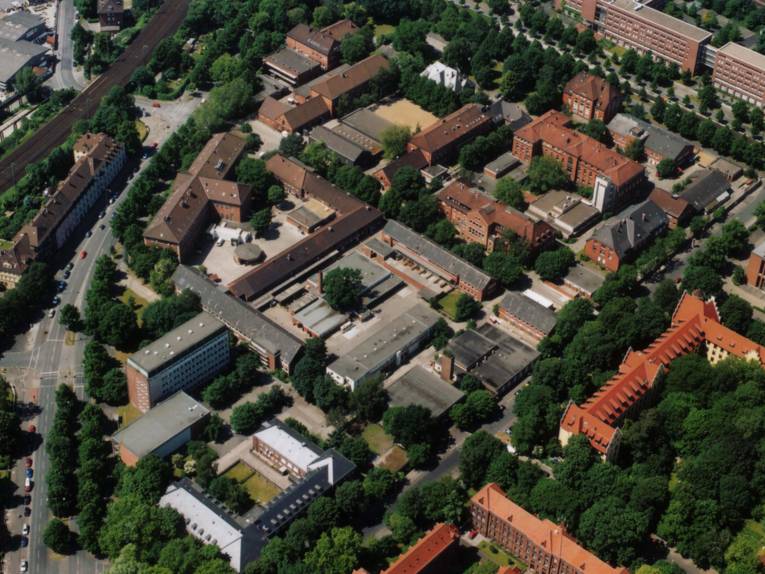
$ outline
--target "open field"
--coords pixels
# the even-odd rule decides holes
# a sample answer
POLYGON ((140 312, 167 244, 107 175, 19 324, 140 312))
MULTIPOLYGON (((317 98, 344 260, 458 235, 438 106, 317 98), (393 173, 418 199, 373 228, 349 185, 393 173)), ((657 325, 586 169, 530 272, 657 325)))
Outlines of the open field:
POLYGON ((395 27, 391 25, 385 24, 375 25, 374 30, 374 36, 376 40, 383 36, 391 34, 395 31, 395 27))
POLYGON ((362 436, 373 452, 379 455, 384 453, 393 446, 393 441, 391 437, 385 433, 384 429, 379 424, 369 424, 363 431, 362 436))
POLYGON ((253 474, 243 485, 248 492, 253 501, 262 506, 267 503, 280 493, 280 489, 275 485, 257 472, 253 471, 253 474))
POLYGON ((244 482, 250 478, 255 472, 250 466, 245 463, 240 461, 223 474, 225 476, 231 478, 239 482, 244 482))
POLYGON ((456 320, 457 310, 457 302, 460 298, 462 292, 455 289, 441 298, 438 302, 441 308, 452 320, 456 320))
POLYGON ((393 472, 397 472, 403 469, 409 461, 405 450, 398 446, 393 446, 385 455, 379 466, 393 472))
POLYGON ((139 326, 142 324, 142 313, 149 304, 147 300, 141 297, 131 290, 126 288, 119 298, 120 301, 126 304, 132 299, 134 309, 135 309, 139 326))
POLYGON ((386 120, 393 123, 406 126, 410 128, 412 132, 426 128, 438 121, 438 118, 407 99, 402 99, 390 104, 380 105, 373 109, 374 113, 386 120))

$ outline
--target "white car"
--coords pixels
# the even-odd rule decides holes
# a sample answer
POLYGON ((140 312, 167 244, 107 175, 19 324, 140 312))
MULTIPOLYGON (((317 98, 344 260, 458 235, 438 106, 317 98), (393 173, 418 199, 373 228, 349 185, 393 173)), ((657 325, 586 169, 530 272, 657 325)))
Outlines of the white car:
POLYGON ((30 530, 30 526, 28 524, 24 524, 22 530, 22 535, 26 536, 29 535, 30 530))
POLYGON ((26 560, 22 560, 20 563, 20 572, 27 572, 28 570, 28 561, 26 560))

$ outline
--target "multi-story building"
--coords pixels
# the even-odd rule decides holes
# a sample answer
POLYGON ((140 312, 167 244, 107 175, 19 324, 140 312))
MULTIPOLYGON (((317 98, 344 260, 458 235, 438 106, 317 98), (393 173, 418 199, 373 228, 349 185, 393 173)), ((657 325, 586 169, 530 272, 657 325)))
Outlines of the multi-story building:
POLYGON ((636 118, 621 113, 615 115, 607 126, 615 145, 625 151, 634 141, 642 141, 645 155, 650 165, 656 165, 664 159, 673 160, 679 167, 692 159, 694 152, 694 147, 690 142, 666 129, 636 118))
POLYGON ((186 172, 178 173, 173 183, 171 195, 157 213, 143 234, 145 245, 169 249, 175 252, 179 261, 183 261, 193 249, 193 244, 212 218, 241 222, 246 220, 251 202, 251 190, 249 186, 237 183, 229 179, 234 172, 234 168, 245 149, 245 141, 229 133, 218 133, 211 138, 186 172))
POLYGON ((714 299, 704 301, 685 292, 673 313, 671 326, 647 348, 641 351, 629 351, 622 362, 616 375, 599 388, 597 392, 580 406, 570 402, 560 421, 559 440, 564 447, 573 435, 581 434, 587 437, 591 445, 605 460, 613 460, 618 452, 621 435, 619 427, 626 416, 640 408, 653 396, 664 372, 674 359, 703 348, 708 361, 713 364, 732 356, 765 366, 765 348, 721 324, 714 299))
POLYGON ((448 164, 458 155, 460 147, 478 136, 486 133, 491 130, 494 124, 492 115, 484 111, 483 107, 476 103, 468 104, 423 130, 415 134, 411 139, 408 145, 408 151, 421 151, 428 165, 440 163, 448 164))
POLYGON ((556 0, 556 5, 579 14, 596 32, 619 45, 634 49, 640 52, 648 52, 668 63, 678 65, 681 69, 696 72, 704 63, 706 46, 712 37, 711 33, 684 21, 673 17, 651 6, 658 2, 627 0, 556 0))
POLYGON ((127 361, 126 370, 130 402, 142 412, 146 412, 155 404, 180 390, 188 390, 210 380, 229 364, 230 356, 230 348, 228 332, 225 325, 207 313, 202 312, 130 356, 127 361))
POLYGON ((544 221, 535 222, 520 211, 504 205, 460 180, 455 180, 437 194, 441 210, 449 221, 453 224, 462 238, 469 242, 475 242, 483 245, 486 250, 493 251, 496 241, 501 240, 505 232, 511 232, 523 239, 534 250, 544 247, 554 241, 555 233, 552 227, 544 221))
POLYGON ((612 272, 617 271, 622 264, 650 242, 658 235, 667 229, 669 221, 663 210, 652 201, 647 200, 634 208, 627 216, 612 223, 605 224, 596 230, 592 237, 588 239, 585 245, 584 253, 593 261, 612 272))
POLYGON ((299 54, 304 57, 316 62, 326 71, 336 66, 340 60, 340 46, 343 38, 355 32, 357 28, 351 21, 346 19, 334 23, 320 30, 315 29, 305 24, 298 24, 287 33, 286 40, 287 48, 299 54))
POLYGON ((119 31, 122 25, 124 16, 124 5, 123 0, 98 0, 97 7, 97 13, 101 32, 114 32, 119 31))
POLYGON ((533 515, 511 500, 506 495, 497 483, 488 483, 471 498, 470 509, 473 528, 505 549, 538 574, 626 574, 630 571, 624 567, 614 568, 580 545, 566 531, 565 527, 533 515))
POLYGON ((550 110, 515 133, 512 150, 514 155, 523 161, 530 162, 533 157, 541 155, 557 159, 568 174, 571 181, 578 185, 593 188, 593 205, 601 212, 608 211, 628 203, 645 179, 645 174, 643 166, 625 157, 594 139, 570 128, 570 119, 564 114, 555 110, 550 110))
POLYGON ((759 289, 765 289, 765 242, 760 242, 751 253, 747 264, 746 273, 746 284, 759 289))
POLYGON ((483 271, 411 229, 394 220, 389 220, 383 229, 380 241, 375 238, 365 243, 364 248, 370 256, 382 265, 411 284, 412 278, 408 275, 401 275, 397 267, 387 263, 391 259, 403 261, 408 265, 427 270, 454 285, 460 290, 479 301, 489 298, 496 292, 497 282, 483 271))
POLYGON ((525 295, 514 291, 508 291, 503 298, 498 307, 498 316, 513 325, 518 329, 538 341, 549 335, 555 327, 557 320, 555 313, 551 308, 547 307, 525 295))
POLYGON ((44 258, 60 250, 93 206, 104 194, 110 184, 125 164, 126 154, 124 146, 105 134, 86 133, 78 139, 73 148, 74 164, 65 178, 47 198, 30 223, 26 224, 14 238, 12 247, 6 250, 0 250, 0 278, 5 286, 12 287, 31 261, 44 258))
POLYGON ((321 81, 315 83, 311 86, 309 102, 313 98, 321 98, 331 114, 335 115, 337 103, 342 98, 352 98, 362 92, 376 75, 390 66, 388 61, 382 54, 374 54, 353 65, 344 72, 332 75, 321 81))
POLYGON ((454 559, 454 552, 459 545, 460 532, 455 525, 443 523, 438 523, 421 537, 418 541, 396 559, 387 569, 383 570, 380 574, 439 574, 449 570, 450 561, 454 559))
POLYGON ((619 89, 601 77, 585 72, 580 72, 565 85, 563 93, 563 103, 575 118, 585 122, 595 119, 608 123, 618 110, 622 99, 619 89))
POLYGON ((760 107, 765 106, 765 56, 753 50, 734 42, 729 42, 717 50, 712 79, 716 88, 735 97, 760 107))
POLYGON ((125 465, 134 466, 146 456, 152 455, 162 458, 167 457, 197 437, 205 425, 210 412, 206 407, 182 391, 178 391, 113 435, 112 440, 116 453, 125 465))

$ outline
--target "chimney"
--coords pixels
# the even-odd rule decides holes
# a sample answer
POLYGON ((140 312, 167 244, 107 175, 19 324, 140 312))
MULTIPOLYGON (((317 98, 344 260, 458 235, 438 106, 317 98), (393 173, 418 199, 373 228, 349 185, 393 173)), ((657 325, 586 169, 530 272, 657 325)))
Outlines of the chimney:
POLYGON ((317 285, 319 293, 323 293, 323 271, 319 271, 318 276, 317 285))
POLYGON ((444 381, 451 382, 453 374, 454 368, 454 358, 452 354, 447 352, 441 354, 439 361, 441 369, 440 376, 444 381))

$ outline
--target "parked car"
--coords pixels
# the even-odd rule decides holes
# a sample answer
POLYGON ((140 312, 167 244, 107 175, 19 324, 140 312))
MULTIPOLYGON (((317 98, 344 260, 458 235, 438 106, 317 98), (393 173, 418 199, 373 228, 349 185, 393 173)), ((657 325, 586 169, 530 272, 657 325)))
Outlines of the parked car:
POLYGON ((25 495, 24 498, 24 504, 28 506, 30 503, 31 505, 31 496, 27 495, 25 495))
POLYGON ((27 535, 29 534, 30 530, 30 528, 28 524, 24 524, 22 530, 22 535, 28 536, 27 535))
POLYGON ((66 271, 70 271, 73 269, 74 265, 74 263, 73 262, 69 262, 66 266, 65 269, 66 271))
POLYGON ((64 279, 68 279, 70 277, 71 273, 69 270, 66 270, 63 275, 64 279))
POLYGON ((25 506, 24 509, 24 516, 27 517, 31 516, 31 509, 29 506, 25 506))
POLYGON ((29 542, 28 537, 24 536, 22 536, 20 542, 21 547, 27 547, 29 542))
POLYGON ((26 477, 31 479, 33 476, 33 470, 32 468, 29 468, 25 469, 25 475, 26 477))
POLYGON ((26 560, 22 560, 20 563, 20 572, 27 572, 28 570, 28 561, 26 560))
POLYGON ((55 315, 56 310, 54 309, 50 309, 48 316, 49 318, 53 318, 55 315))
POLYGON ((88 230, 86 233, 86 237, 88 238, 92 237, 93 233, 92 230, 88 230))
POLYGON ((24 488, 26 493, 30 493, 32 491, 33 485, 32 481, 30 478, 26 478, 25 481, 24 488))
POLYGON ((99 229, 102 230, 104 230, 106 226, 103 223, 99 225, 99 229))
POLYGON ((59 296, 55 296, 52 301, 52 305, 55 306, 59 305, 61 301, 59 296))
POLYGON ((33 466, 33 462, 32 458, 26 458, 25 460, 25 464, 27 468, 31 468, 33 466))
POLYGON ((80 259, 85 259, 87 256, 87 251, 83 250, 80 254, 80 259))
POLYGON ((472 540, 473 539, 477 536, 478 533, 477 530, 470 530, 468 534, 468 538, 472 540))
MULTIPOLYGON (((36 433, 36 426, 33 424, 31 424, 28 428, 29 432, 34 433, 36 433)), ((31 466, 31 462, 30 464, 27 466, 31 466)), ((31 460, 30 458, 29 460, 31 460)))

